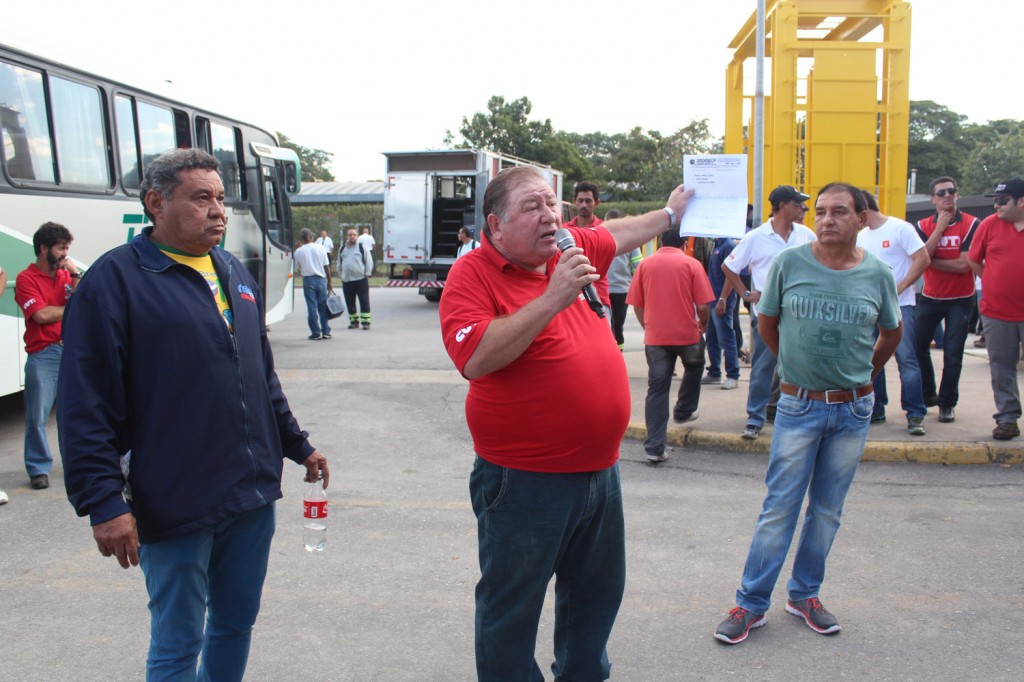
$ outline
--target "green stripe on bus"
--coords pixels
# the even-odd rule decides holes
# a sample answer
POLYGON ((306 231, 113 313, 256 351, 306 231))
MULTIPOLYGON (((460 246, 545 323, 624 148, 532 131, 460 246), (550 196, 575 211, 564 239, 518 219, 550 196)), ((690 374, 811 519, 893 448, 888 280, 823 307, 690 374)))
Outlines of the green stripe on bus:
POLYGON ((146 216, 143 214, 123 214, 123 224, 142 224, 146 222, 146 216))

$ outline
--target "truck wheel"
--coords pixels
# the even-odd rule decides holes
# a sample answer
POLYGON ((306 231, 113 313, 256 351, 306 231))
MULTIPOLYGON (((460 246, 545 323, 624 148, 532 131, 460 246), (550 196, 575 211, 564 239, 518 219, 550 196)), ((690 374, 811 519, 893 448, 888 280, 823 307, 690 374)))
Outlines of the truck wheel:
POLYGON ((443 289, 439 288, 431 288, 424 291, 424 296, 426 300, 430 302, 435 303, 440 301, 442 295, 443 289))

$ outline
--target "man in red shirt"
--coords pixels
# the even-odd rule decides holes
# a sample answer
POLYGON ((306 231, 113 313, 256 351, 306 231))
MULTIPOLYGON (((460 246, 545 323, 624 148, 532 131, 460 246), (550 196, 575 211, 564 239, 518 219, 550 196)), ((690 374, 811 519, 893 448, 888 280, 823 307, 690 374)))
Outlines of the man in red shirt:
POLYGON ((969 259, 972 268, 982 279, 982 295, 980 306, 989 358, 992 388, 996 405, 994 439, 1007 440, 1021 435, 1017 422, 1022 413, 1017 373, 1024 337, 1024 299, 1020 292, 1020 269, 1024 259, 1024 179, 1013 178, 998 185, 993 193, 996 212, 982 222, 971 245, 969 259))
POLYGON ((937 213, 918 222, 917 229, 931 261, 924 273, 924 287, 915 310, 915 350, 922 375, 922 390, 926 407, 939 406, 938 422, 949 423, 955 421, 954 409, 958 401, 958 389, 964 350, 975 293, 974 275, 967 258, 973 236, 980 222, 976 217, 959 211, 957 199, 958 191, 954 178, 944 176, 934 179, 930 186, 930 197, 937 213), (944 321, 942 378, 937 393, 935 374, 930 352, 930 344, 938 324, 944 321))
POLYGON ((555 574, 555 677, 568 680, 604 680, 610 676, 606 644, 620 604, 625 582, 624 522, 617 458, 631 410, 626 366, 606 320, 597 317, 581 295, 581 289, 604 275, 613 257, 630 250, 677 224, 693 191, 673 190, 664 209, 612 221, 599 228, 568 227, 578 245, 560 253, 554 235, 560 224, 560 201, 542 175, 527 166, 503 170, 487 187, 483 205, 485 221, 480 247, 458 259, 450 271, 440 309, 443 342, 457 369, 471 382, 465 407, 476 456, 469 484, 472 504, 477 518, 481 577, 476 589, 476 655, 478 679, 483 682, 544 679, 534 657, 539 619, 551 577, 555 574))
POLYGON ((25 341, 28 358, 26 362, 24 395, 25 419, 24 460, 32 488, 37 490, 49 487, 49 474, 53 461, 46 437, 46 424, 56 399, 58 375, 63 347, 61 343, 61 323, 68 298, 77 286, 81 274, 67 255, 73 236, 67 228, 57 223, 46 222, 33 235, 33 244, 37 259, 16 277, 15 298, 25 317, 25 341))
MULTIPOLYGON (((578 215, 570 221, 563 224, 563 227, 585 228, 595 230, 603 226, 603 221, 596 216, 595 209, 600 203, 598 188, 595 184, 587 181, 581 181, 575 185, 573 193, 573 201, 578 215)), ((598 297, 605 309, 606 317, 610 324, 612 318, 610 292, 607 278, 603 276, 593 284, 598 297)))
POLYGON ((703 336, 709 317, 710 305, 715 299, 708 277, 700 262, 682 251, 685 240, 676 229, 669 229, 661 236, 661 245, 655 254, 641 262, 634 276, 627 299, 645 331, 645 350, 649 371, 645 416, 648 435, 644 442, 647 459, 652 463, 664 462, 670 386, 676 359, 682 359, 684 373, 673 412, 674 420, 679 423, 696 420, 705 361, 705 344, 703 336))

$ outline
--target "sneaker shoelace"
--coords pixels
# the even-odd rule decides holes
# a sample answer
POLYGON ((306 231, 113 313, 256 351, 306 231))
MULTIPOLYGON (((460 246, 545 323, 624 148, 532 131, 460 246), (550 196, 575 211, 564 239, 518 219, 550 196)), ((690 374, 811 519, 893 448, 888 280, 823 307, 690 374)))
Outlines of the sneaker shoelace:
POLYGON ((740 623, 745 618, 748 613, 749 612, 741 607, 737 606, 731 610, 729 615, 730 622, 736 623, 740 623))
POLYGON ((824 613, 825 609, 818 598, 809 598, 807 601, 808 612, 824 613))

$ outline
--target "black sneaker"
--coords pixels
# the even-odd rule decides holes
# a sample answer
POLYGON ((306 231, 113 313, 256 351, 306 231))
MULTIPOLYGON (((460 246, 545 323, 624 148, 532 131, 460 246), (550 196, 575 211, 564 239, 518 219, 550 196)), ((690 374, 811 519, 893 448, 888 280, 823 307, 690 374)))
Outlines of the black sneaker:
POLYGON ((658 453, 652 453, 648 452, 644 454, 649 463, 653 464, 657 464, 666 461, 667 457, 664 452, 658 453))
POLYGON ((32 476, 30 479, 31 488, 35 490, 41 490, 49 488, 50 484, 48 474, 42 474, 40 475, 32 476))
POLYGON ((943 423, 951 423, 955 422, 955 417, 954 408, 950 407, 939 407, 938 422, 943 423))
POLYGON ((873 413, 869 422, 872 424, 886 423, 886 417, 884 412, 880 413, 873 413))
POLYGON ((326 332, 324 333, 322 333, 321 338, 324 339, 331 339, 333 338, 331 334, 326 332))
POLYGON ((993 438, 997 440, 1009 440, 1015 437, 1019 437, 1020 433, 1019 428, 1016 422, 1002 422, 997 424, 996 428, 993 431, 993 438))
POLYGON ((359 327, 359 323, 357 322, 351 322, 348 327, 348 329, 358 329, 359 327))
POLYGON ((310 341, 317 340, 321 340, 323 336, 319 333, 315 333, 317 334, 312 334, 307 337, 310 341))
POLYGON ((719 625, 714 634, 716 639, 729 644, 738 644, 746 639, 751 629, 763 626, 767 623, 764 614, 754 614, 736 605, 729 613, 729 616, 719 625))
POLYGON ((721 384, 721 375, 712 375, 708 374, 702 378, 700 383, 703 385, 716 385, 721 384))
POLYGON ((926 407, 934 407, 938 405, 938 397, 936 393, 934 393, 924 396, 924 402, 926 407))
POLYGON ((837 620, 822 604, 818 598, 812 597, 807 599, 794 602, 790 599, 786 605, 786 611, 791 614, 802 617, 811 629, 821 634, 833 634, 839 632, 841 628, 837 620))
POLYGON ((741 438, 747 440, 756 440, 762 430, 760 426, 748 424, 744 429, 741 434, 741 438))

